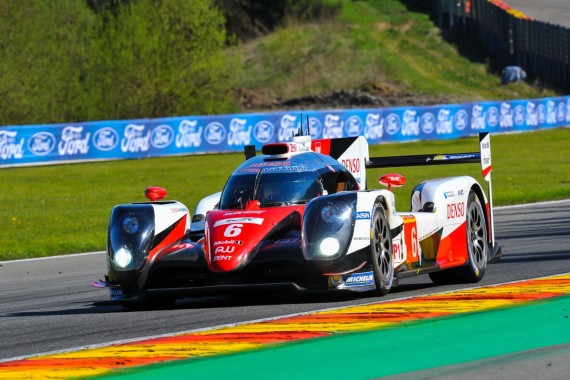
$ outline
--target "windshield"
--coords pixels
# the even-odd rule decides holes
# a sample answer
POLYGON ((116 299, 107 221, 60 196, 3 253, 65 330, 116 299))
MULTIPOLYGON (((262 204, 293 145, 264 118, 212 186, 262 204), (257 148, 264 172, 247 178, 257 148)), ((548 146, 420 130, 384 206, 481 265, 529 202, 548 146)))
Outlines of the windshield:
POLYGON ((243 208, 248 200, 256 199, 260 201, 262 207, 275 206, 285 204, 294 204, 305 203, 315 197, 323 194, 323 187, 317 173, 312 171, 302 172, 278 173, 267 173, 262 170, 254 174, 235 175, 230 178, 225 187, 222 196, 220 209, 228 209, 243 208))

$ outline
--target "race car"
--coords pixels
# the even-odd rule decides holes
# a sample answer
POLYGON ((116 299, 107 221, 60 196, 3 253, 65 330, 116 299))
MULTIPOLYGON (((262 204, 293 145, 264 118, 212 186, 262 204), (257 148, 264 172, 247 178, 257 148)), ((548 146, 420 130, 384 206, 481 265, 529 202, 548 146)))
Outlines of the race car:
POLYGON ((133 308, 142 306, 165 307, 172 305, 176 299, 186 297, 308 290, 343 290, 384 295, 404 277, 428 274, 435 283, 477 282, 482 279, 489 261, 500 256, 500 246, 494 239, 492 207, 490 136, 486 133, 480 134, 479 152, 369 158, 368 145, 364 137, 312 140, 309 133, 300 133, 289 142, 265 144, 259 156, 252 147, 246 147, 246 159, 229 177, 222 191, 204 198, 196 207, 193 219, 188 208, 180 202, 162 200, 168 192, 157 186, 145 190, 150 202, 124 204, 113 207, 109 224, 106 255, 108 271, 104 280, 94 281, 93 286, 109 289, 111 301, 133 308), (367 169, 402 166, 454 164, 481 162, 483 177, 489 183, 486 191, 473 177, 465 176, 426 180, 414 186, 411 192, 411 211, 398 212, 392 188, 405 185, 405 177, 395 173, 383 174, 378 181, 388 189, 367 189, 366 180, 367 169))

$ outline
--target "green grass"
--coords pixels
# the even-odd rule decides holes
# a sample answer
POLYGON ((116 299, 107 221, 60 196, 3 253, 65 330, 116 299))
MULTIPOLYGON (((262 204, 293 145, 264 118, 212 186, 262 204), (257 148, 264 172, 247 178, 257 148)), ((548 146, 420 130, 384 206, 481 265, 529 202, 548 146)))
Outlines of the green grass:
MULTIPOLYGON (((192 209, 199 199, 221 189, 234 168, 245 159, 242 153, 218 155, 177 157, 19 168, 0 169, 0 206, 0 260, 5 260, 92 251, 105 249, 107 223, 112 207, 118 204, 145 200, 143 193, 145 188, 152 185, 162 186, 170 190, 167 199, 177 199, 192 209)), ((521 203, 570 198, 570 163, 563 155, 570 143, 570 129, 555 129, 523 134, 492 135, 493 167, 494 206, 521 203)), ((408 210, 410 191, 414 185, 424 179, 469 174, 482 182, 479 166, 474 164, 415 168, 374 169, 369 171, 368 180, 369 188, 379 188, 377 178, 381 175, 393 171, 406 175, 407 183, 403 188, 395 189, 398 210, 408 210)), ((370 156, 379 156, 433 153, 452 153, 478 150, 478 141, 475 137, 457 140, 418 142, 398 144, 374 145, 370 147, 370 156)))
POLYGON ((461 41, 457 35, 451 36, 448 42, 426 13, 409 11, 399 0, 343 1, 343 7, 337 17, 312 23, 297 23, 293 21, 268 36, 254 40, 239 47, 244 63, 244 74, 239 85, 258 94, 264 99, 289 98, 340 90, 363 90, 386 95, 395 95, 409 93, 447 99, 446 103, 488 100, 538 98, 555 95, 554 91, 546 90, 539 86, 522 83, 507 86, 501 85, 497 73, 490 73, 490 65, 482 48, 471 41, 461 41))

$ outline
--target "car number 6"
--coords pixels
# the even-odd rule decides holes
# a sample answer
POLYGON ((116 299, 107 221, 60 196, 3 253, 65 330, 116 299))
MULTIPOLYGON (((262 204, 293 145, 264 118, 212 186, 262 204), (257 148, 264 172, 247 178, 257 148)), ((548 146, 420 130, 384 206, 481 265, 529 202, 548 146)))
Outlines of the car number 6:
POLYGON ((243 224, 232 224, 228 226, 225 231, 224 234, 225 237, 235 237, 241 234, 243 224))

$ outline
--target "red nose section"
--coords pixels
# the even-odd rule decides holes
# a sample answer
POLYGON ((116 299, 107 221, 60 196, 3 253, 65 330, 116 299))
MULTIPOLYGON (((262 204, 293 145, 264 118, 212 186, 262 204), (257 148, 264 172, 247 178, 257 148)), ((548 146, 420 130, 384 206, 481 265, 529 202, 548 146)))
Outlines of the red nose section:
POLYGON ((392 174, 387 174, 380 177, 379 179, 379 183, 384 186, 387 186, 390 191, 392 187, 401 187, 405 184, 406 180, 404 176, 400 174, 394 173, 390 173, 392 174))
POLYGON ((154 202, 155 201, 165 198, 167 194, 167 190, 163 188, 159 187, 151 186, 152 187, 148 187, 145 191, 145 195, 149 200, 154 202))

